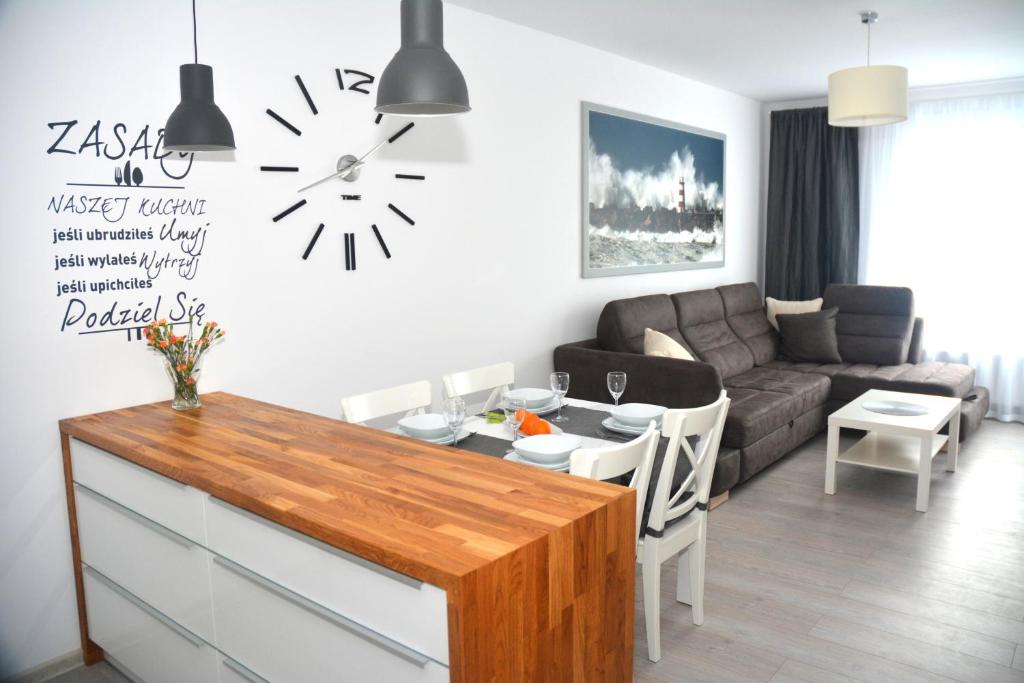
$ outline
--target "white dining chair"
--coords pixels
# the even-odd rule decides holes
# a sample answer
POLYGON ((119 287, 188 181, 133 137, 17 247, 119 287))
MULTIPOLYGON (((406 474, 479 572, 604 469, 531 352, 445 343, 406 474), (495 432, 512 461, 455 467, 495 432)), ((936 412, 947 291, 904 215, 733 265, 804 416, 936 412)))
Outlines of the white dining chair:
POLYGON ((633 472, 628 486, 636 490, 636 527, 638 540, 643 510, 647 497, 652 468, 657 447, 661 435, 653 419, 644 433, 631 441, 606 447, 577 449, 571 454, 569 474, 597 480, 607 480, 633 472))
POLYGON ((669 438, 653 497, 649 519, 640 539, 637 556, 642 568, 643 597, 649 656, 652 662, 660 661, 660 589, 661 565, 678 555, 676 601, 691 605, 693 624, 700 626, 704 621, 703 608, 706 544, 707 512, 710 487, 725 420, 730 402, 723 390, 714 404, 696 408, 667 410, 662 419, 662 434, 669 438), (680 451, 684 452, 693 470, 673 492, 673 481, 680 451), (698 437, 695 453, 687 437, 698 437))
POLYGON ((342 416, 346 422, 362 424, 369 420, 402 413, 409 415, 422 413, 431 406, 432 391, 430 382, 425 380, 343 398, 341 402, 342 416))
POLYGON ((514 364, 510 362, 503 362, 497 364, 443 375, 443 385, 445 398, 458 397, 490 390, 491 392, 483 408, 484 412, 494 409, 499 404, 503 392, 511 387, 514 383, 514 364))

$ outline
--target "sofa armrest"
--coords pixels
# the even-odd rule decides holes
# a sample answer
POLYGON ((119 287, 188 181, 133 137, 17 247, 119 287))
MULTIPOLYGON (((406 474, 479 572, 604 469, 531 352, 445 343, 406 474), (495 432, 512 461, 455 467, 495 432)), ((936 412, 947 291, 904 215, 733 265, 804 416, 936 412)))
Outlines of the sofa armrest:
POLYGON ((644 402, 675 408, 688 408, 711 404, 718 398, 723 386, 719 372, 715 367, 707 363, 629 353, 607 351, 600 348, 595 339, 558 346, 554 351, 554 370, 567 372, 571 375, 569 397, 605 403, 612 401, 606 386, 606 374, 611 371, 625 371, 628 376, 626 391, 621 399, 625 402, 644 402))
POLYGON ((922 318, 916 316, 913 326, 907 360, 908 363, 916 364, 920 363, 924 360, 923 331, 924 322, 922 318))

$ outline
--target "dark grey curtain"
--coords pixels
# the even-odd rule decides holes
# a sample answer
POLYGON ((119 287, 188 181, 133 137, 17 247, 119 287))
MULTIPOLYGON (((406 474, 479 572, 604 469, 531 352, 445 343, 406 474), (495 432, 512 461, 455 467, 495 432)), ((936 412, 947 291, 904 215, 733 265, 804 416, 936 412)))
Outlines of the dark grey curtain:
POLYGON ((858 129, 829 126, 826 107, 777 111, 771 113, 770 151, 767 214, 765 292, 767 296, 785 300, 804 300, 819 297, 830 282, 855 283, 858 269, 859 227, 858 129))

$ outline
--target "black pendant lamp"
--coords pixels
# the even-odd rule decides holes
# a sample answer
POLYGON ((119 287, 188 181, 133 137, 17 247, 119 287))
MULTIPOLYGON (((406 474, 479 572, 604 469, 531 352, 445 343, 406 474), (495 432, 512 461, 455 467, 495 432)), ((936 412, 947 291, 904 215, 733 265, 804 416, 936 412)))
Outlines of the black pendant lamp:
POLYGON ((443 8, 441 0, 401 0, 401 46, 382 74, 377 90, 376 112, 409 116, 447 115, 468 112, 470 108, 466 82, 460 70, 443 46, 443 8))
POLYGON ((221 151, 236 149, 231 125, 214 101, 213 76, 210 65, 198 64, 196 13, 195 0, 192 1, 194 47, 194 63, 180 65, 179 70, 181 100, 170 116, 165 127, 163 145, 165 149, 178 152, 221 151))

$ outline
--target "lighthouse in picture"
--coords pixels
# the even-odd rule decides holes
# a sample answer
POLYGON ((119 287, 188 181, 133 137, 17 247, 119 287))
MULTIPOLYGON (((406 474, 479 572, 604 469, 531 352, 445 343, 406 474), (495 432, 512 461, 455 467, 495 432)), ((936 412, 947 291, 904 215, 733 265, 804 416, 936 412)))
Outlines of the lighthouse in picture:
POLYGON ((678 204, 679 218, 679 224, 681 229, 684 228, 683 221, 683 215, 685 211, 685 179, 680 177, 679 182, 680 187, 679 192, 679 200, 678 204))

